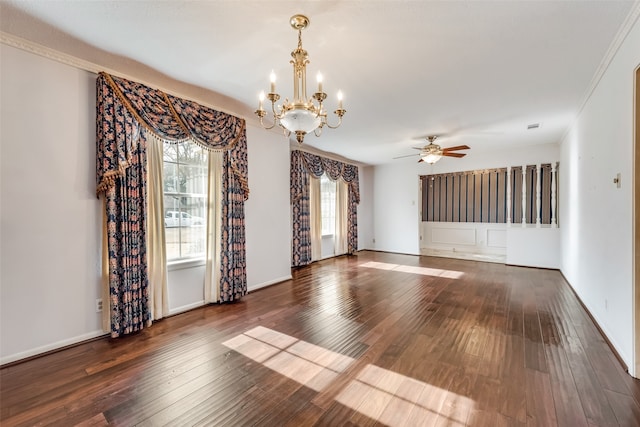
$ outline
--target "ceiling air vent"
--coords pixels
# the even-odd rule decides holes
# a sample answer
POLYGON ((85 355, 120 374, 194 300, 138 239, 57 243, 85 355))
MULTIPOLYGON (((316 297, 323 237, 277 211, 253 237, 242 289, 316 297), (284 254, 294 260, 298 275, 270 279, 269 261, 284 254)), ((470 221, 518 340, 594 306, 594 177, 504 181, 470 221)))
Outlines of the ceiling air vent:
POLYGON ((529 124, 527 127, 528 130, 535 129, 539 128, 540 127, 540 123, 532 123, 534 124, 529 124))

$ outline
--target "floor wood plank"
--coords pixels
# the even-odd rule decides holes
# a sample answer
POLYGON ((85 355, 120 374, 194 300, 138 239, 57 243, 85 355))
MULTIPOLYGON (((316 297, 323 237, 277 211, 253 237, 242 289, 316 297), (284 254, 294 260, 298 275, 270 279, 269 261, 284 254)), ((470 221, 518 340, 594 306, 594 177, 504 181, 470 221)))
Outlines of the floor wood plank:
POLYGON ((105 338, 0 369, 0 425, 5 426, 57 425, 62 426, 200 425, 365 426, 616 426, 640 425, 640 383, 625 372, 559 272, 470 261, 363 251, 355 255, 325 260, 292 272, 293 279, 252 293, 234 304, 208 306, 159 321, 138 334, 114 340, 105 338))

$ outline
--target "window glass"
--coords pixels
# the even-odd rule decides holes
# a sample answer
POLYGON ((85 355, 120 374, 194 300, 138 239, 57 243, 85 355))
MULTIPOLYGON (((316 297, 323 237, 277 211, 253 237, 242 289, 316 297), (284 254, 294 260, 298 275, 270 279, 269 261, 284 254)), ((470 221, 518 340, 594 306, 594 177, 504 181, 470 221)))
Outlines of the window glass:
POLYGON ((329 179, 326 174, 321 176, 321 202, 322 224, 322 235, 333 235, 335 232, 335 224, 336 182, 329 179))
POLYGON ((191 142, 176 144, 164 144, 164 189, 165 229, 167 260, 171 261, 205 257, 206 243, 207 170, 206 153, 202 148, 191 142))

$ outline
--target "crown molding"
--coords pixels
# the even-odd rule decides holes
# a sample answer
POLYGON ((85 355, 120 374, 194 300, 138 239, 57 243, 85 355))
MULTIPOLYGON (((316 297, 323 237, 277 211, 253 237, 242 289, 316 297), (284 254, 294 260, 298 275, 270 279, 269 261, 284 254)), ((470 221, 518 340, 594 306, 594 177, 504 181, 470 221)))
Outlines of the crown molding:
POLYGON ((48 59, 86 71, 97 74, 102 70, 111 74, 119 74, 114 70, 110 70, 93 63, 89 62, 55 50, 31 41, 24 39, 8 33, 0 31, 0 43, 47 58, 48 59))
POLYGON ((625 20, 622 24, 610 45, 605 55, 601 61, 584 95, 579 107, 577 116, 579 116, 582 111, 603 77, 621 46, 640 16, 640 0, 636 0, 625 20))
MULTIPOLYGON (((147 81, 143 77, 128 74, 120 70, 113 69, 78 58, 37 43, 14 35, 6 32, 0 31, 0 43, 52 60, 96 75, 100 72, 104 72, 129 80, 135 81, 164 92, 173 96, 179 97, 193 101, 210 108, 219 111, 238 117, 247 119, 241 113, 230 111, 215 105, 200 98, 195 98, 166 88, 158 84, 147 81)), ((204 90, 214 94, 218 94, 212 91, 201 87, 197 87, 184 82, 178 82, 192 87, 201 91, 204 90)))

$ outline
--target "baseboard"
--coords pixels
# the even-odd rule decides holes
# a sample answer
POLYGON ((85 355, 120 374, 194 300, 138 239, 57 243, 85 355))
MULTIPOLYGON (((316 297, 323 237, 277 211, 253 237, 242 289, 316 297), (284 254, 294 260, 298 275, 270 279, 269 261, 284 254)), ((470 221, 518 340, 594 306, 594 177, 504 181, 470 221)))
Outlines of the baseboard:
POLYGON ((205 305, 205 300, 200 300, 202 301, 197 301, 193 303, 174 308, 169 310, 169 312, 168 316, 172 316, 178 314, 195 309, 201 307, 205 305))
POLYGON ((358 251, 365 251, 376 252, 393 254, 402 255, 417 256, 421 256, 421 254, 419 253, 410 253, 391 251, 387 250, 375 249, 362 249, 358 251))
MULTIPOLYGON (((517 264, 511 264, 505 263, 505 266, 514 267, 525 268, 529 268, 541 270, 558 271, 562 273, 560 269, 559 268, 549 267, 529 266, 517 264)), ((565 280, 566 282, 566 279, 563 274, 564 281, 565 280)))
POLYGON ((588 308, 584 303, 569 280, 568 280, 562 271, 563 270, 559 270, 563 278, 587 314, 598 330, 622 367, 625 371, 625 372, 629 373, 629 369, 628 366, 606 334, 588 308))
POLYGON ((477 253, 460 251, 458 250, 455 251, 442 249, 421 248, 419 253, 423 256, 436 257, 465 260, 505 264, 506 260, 506 254, 477 253))
POLYGON ((255 285, 251 286, 248 287, 248 292, 252 292, 259 289, 287 281, 292 279, 292 275, 287 275, 289 276, 284 276, 280 278, 275 279, 255 285))
POLYGON ((107 335, 103 330, 97 330, 91 332, 39 347, 0 358, 0 368, 8 367, 4 365, 14 364, 16 362, 22 362, 28 359, 42 356, 46 354, 62 350, 80 343, 92 340, 96 338, 101 338, 107 335))

